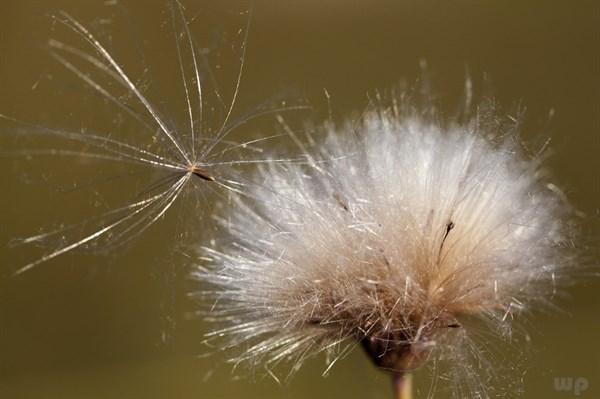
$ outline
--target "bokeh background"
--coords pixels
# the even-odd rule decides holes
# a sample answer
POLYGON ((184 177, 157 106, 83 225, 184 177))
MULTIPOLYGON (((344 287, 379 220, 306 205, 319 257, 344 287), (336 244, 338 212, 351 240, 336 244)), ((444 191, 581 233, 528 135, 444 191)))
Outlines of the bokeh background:
MULTIPOLYGON (((205 217, 215 197, 185 196, 166 217, 126 247, 101 253, 81 251, 54 259, 19 277, 11 277, 10 272, 45 253, 43 249, 10 245, 14 239, 82 220, 123 204, 157 176, 143 169, 105 162, 91 163, 77 158, 32 155, 40 148, 73 148, 64 140, 32 134, 21 125, 0 120, 0 397, 5 398, 331 398, 389 398, 388 379, 376 371, 358 349, 338 364, 327 378, 320 377, 325 368, 323 359, 312 360, 290 381, 279 385, 259 369, 254 376, 241 378, 223 363, 225 355, 198 356, 214 351, 201 343, 210 326, 186 316, 196 308, 186 293, 199 288, 187 278, 194 240, 200 240, 209 225, 205 217)), ((283 98, 308 100, 314 107, 311 117, 329 114, 324 89, 329 94, 333 118, 362 110, 368 104, 367 93, 428 77, 441 104, 450 110, 461 102, 466 75, 472 77, 476 93, 491 91, 506 114, 525 109, 524 136, 535 149, 551 137, 548 169, 584 217, 582 247, 587 247, 584 264, 598 264, 600 139, 600 4, 593 0, 425 1, 366 1, 352 0, 255 2, 183 0, 193 35, 204 52, 225 99, 230 99, 239 63, 240 41, 252 7, 246 62, 236 112, 240 115, 254 105, 283 98)), ((165 1, 103 0, 3 0, 0 4, 0 113, 32 123, 75 130, 106 131, 116 138, 143 144, 136 129, 49 55, 46 46, 51 37, 89 51, 77 36, 55 23, 49 16, 63 9, 78 18, 100 38, 153 100, 176 121, 185 118, 170 18, 165 1)), ((555 377, 586 378, 590 387, 579 396, 593 398, 600 394, 600 310, 598 281, 582 276, 578 284, 555 299, 558 310, 530 315, 526 318, 532 344, 522 354, 518 371, 511 371, 508 378, 522 387, 524 398, 560 398, 574 396, 574 392, 556 392, 555 377)), ((261 118, 236 132, 237 141, 276 129, 273 118, 261 118)), ((428 386, 427 373, 417 374, 418 397, 424 397, 428 386)))

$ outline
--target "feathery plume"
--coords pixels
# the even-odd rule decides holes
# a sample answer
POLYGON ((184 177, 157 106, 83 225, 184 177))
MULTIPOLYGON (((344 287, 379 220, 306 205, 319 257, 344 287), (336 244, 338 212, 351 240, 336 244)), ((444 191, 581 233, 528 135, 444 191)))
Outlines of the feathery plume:
POLYGON ((488 397, 488 388, 468 359, 477 359, 483 374, 490 373, 473 340, 479 328, 470 326, 472 319, 490 323, 490 333, 507 337, 515 314, 550 300, 557 280, 570 262, 570 209, 556 187, 542 178, 539 159, 525 156, 514 128, 486 122, 481 113, 464 122, 443 121, 432 106, 419 109, 396 97, 390 107, 378 105, 366 112, 360 122, 347 121, 340 128, 328 123, 317 130, 326 137, 317 148, 307 153, 310 164, 267 165, 261 169, 259 179, 264 185, 251 194, 260 201, 254 204, 241 197, 233 213, 218 220, 228 236, 211 247, 203 247, 203 259, 208 266, 199 266, 194 277, 212 284, 215 290, 198 293, 215 299, 207 318, 223 325, 208 336, 225 339, 224 348, 241 350, 231 362, 270 369, 280 363, 290 362, 292 372, 298 369, 306 358, 325 351, 329 368, 352 348, 360 344, 375 365, 394 374, 397 396, 407 398, 410 391, 409 372, 425 363, 450 362, 456 396, 488 397))
POLYGON ((40 245, 50 242, 61 242, 42 256, 19 268, 14 274, 20 274, 40 264, 77 249, 86 248, 112 248, 123 245, 141 234, 149 227, 162 218, 193 182, 203 185, 201 192, 222 189, 234 192, 242 191, 244 182, 232 167, 266 162, 291 161, 240 156, 240 151, 262 153, 259 143, 276 137, 260 137, 242 143, 226 140, 232 132, 253 119, 276 113, 307 108, 303 106, 264 106, 237 117, 235 111, 243 71, 250 19, 247 26, 241 30, 242 41, 239 51, 239 68, 230 102, 224 99, 213 76, 201 68, 207 62, 194 40, 181 2, 170 1, 170 10, 175 41, 177 68, 174 75, 181 79, 178 84, 185 100, 186 120, 178 124, 170 117, 164 114, 98 38, 78 20, 66 12, 59 12, 54 18, 57 24, 73 32, 91 51, 51 39, 48 44, 49 54, 126 118, 135 124, 141 140, 121 139, 112 132, 93 133, 51 128, 28 123, 0 114, 0 119, 20 126, 19 134, 53 136, 71 143, 84 144, 84 150, 76 151, 70 147, 22 151, 27 155, 67 156, 96 162, 103 161, 120 163, 127 167, 139 165, 153 172, 158 171, 163 175, 153 182, 131 202, 77 224, 13 241, 17 244, 40 245))

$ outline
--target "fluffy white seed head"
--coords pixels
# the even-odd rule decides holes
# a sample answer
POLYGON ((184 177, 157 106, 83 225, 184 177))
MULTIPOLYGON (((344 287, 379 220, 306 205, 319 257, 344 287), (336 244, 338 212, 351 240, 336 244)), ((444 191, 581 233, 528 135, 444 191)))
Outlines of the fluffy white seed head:
MULTIPOLYGON (((324 126, 319 131, 326 137, 307 158, 307 164, 270 165, 261 170, 259 187, 247 198, 238 200, 237 210, 220 221, 228 235, 218 248, 204 248, 209 267, 199 269, 196 276, 215 285, 213 318, 226 324, 212 335, 227 337, 227 346, 242 351, 233 361, 270 365, 289 360, 296 370, 307 357, 323 351, 331 362, 344 355, 346 349, 361 343, 377 366, 399 371, 416 367, 429 358, 460 363, 463 370, 472 348, 469 319, 491 320, 493 334, 509 332, 513 314, 551 298, 556 278, 568 263, 568 206, 553 186, 541 178, 538 160, 525 157, 515 133, 496 131, 476 117, 465 123, 445 122, 405 106, 372 109, 359 121, 349 121, 340 127, 324 126)), ((484 391, 467 382, 472 390, 484 391)))

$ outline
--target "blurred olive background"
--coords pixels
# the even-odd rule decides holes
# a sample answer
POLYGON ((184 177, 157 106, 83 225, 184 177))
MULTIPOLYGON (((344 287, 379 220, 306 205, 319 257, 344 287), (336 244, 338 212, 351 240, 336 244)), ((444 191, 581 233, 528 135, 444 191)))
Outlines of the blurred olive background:
MULTIPOLYGON (((44 253, 44 249, 10 246, 11 240, 85 219, 124 204, 155 175, 124 165, 62 157, 32 156, 34 150, 42 148, 71 148, 64 140, 25 134, 26 129, 2 120, 0 127, 0 398, 278 398, 388 398, 388 379, 376 371, 357 349, 323 379, 324 359, 311 360, 291 381, 280 386, 258 369, 254 377, 239 379, 224 362, 224 354, 199 357, 215 350, 201 344, 210 327, 186 316, 196 308, 185 294, 199 287, 188 280, 190 240, 200 240, 209 223, 203 219, 211 202, 187 196, 166 217, 126 247, 104 254, 80 252, 57 258, 15 279, 9 273, 44 253)), ((548 168, 577 208, 587 215, 583 223, 588 265, 597 264, 600 151, 600 4, 590 0, 433 1, 286 0, 254 2, 237 114, 255 104, 286 97, 309 99, 317 114, 328 114, 324 88, 329 92, 334 119, 367 106, 367 93, 423 77, 423 59, 436 94, 449 110, 460 103, 466 74, 473 79, 476 92, 491 89, 502 109, 526 108, 524 134, 536 146, 551 138, 548 168)), ((0 113, 40 125, 105 132, 122 141, 137 134, 133 125, 119 118, 116 108, 102 100, 50 56, 45 47, 51 37, 91 52, 75 34, 53 23, 49 15, 64 9, 79 19, 103 41, 134 79, 148 89, 148 97, 176 121, 184 121, 185 116, 169 12, 163 0, 2 0, 0 4, 0 113)), ((573 396, 575 392, 556 392, 555 377, 587 378, 590 386, 580 397, 596 398, 600 392, 600 331, 598 282, 587 278, 555 300, 559 311, 529 315, 526 322, 532 341, 529 349, 523 351, 520 368, 509 373, 510 383, 522 384, 525 398, 559 398, 573 396)), ((192 33, 209 58, 226 100, 230 99, 239 63, 240 30, 246 25, 250 2, 183 0, 192 33)), ((237 132, 237 141, 276 129, 272 118, 263 118, 237 132)), ((419 397, 427 396, 427 373, 418 374, 419 397)))

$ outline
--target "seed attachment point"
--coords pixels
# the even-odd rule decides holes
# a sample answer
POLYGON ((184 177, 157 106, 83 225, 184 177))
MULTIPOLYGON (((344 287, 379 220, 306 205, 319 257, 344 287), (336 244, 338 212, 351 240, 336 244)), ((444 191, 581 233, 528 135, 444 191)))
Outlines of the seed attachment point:
POLYGON ((202 179, 208 181, 215 181, 215 179, 208 171, 204 169, 194 165, 189 168, 189 172, 202 179))

